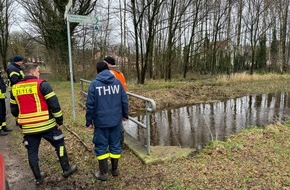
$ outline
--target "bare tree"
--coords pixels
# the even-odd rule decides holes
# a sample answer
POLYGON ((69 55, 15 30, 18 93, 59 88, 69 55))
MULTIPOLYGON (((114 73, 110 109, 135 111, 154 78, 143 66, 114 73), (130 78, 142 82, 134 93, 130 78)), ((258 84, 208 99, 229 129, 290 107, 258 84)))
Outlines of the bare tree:
POLYGON ((289 5, 290 0, 280 0, 278 6, 279 6, 280 20, 280 32, 281 40, 282 58, 282 72, 287 72, 288 68, 286 53, 287 34, 288 19, 289 5))
MULTIPOLYGON (((233 51, 233 47, 234 43, 233 45, 232 34, 232 9, 234 2, 233 4, 233 0, 228 0, 228 6, 227 4, 228 9, 227 18, 227 27, 226 40, 228 44, 228 48, 229 58, 230 64, 229 62, 228 67, 234 66, 233 65, 233 57, 234 53, 233 51)), ((229 68, 227 70, 228 75, 232 69, 233 68, 229 68)))
MULTIPOLYGON (((160 9, 162 5, 164 2, 164 0, 155 0, 149 7, 148 5, 147 13, 148 33, 146 40, 146 47, 145 58, 143 68, 141 74, 141 81, 139 81, 143 84, 145 81, 145 76, 147 68, 148 65, 149 67, 150 77, 152 77, 153 73, 153 61, 154 43, 155 39, 157 30, 157 25, 158 25, 160 21, 156 18, 158 18, 158 14, 160 14, 160 9)), ((149 0, 148 1, 147 0, 149 6, 149 0)))
POLYGON ((137 5, 135 1, 131 1, 131 11, 133 15, 134 30, 136 53, 136 63, 138 83, 143 85, 145 82, 145 78, 148 67, 148 65, 152 66, 153 58, 154 46, 154 42, 156 34, 156 26, 158 23, 157 19, 160 12, 160 8, 164 1, 165 0, 158 0, 154 1, 150 0, 145 0, 138 4, 137 5), (139 59, 140 56, 140 61, 139 59))
POLYGON ((242 48, 241 48, 242 24, 243 13, 244 5, 243 0, 238 0, 237 5, 237 20, 235 24, 237 28, 236 31, 236 44, 234 50, 234 54, 235 54, 234 58, 236 61, 235 60, 233 67, 234 65, 233 71, 235 72, 241 69, 242 65, 241 64, 241 60, 242 48))
POLYGON ((192 1, 192 9, 189 15, 189 16, 193 19, 189 21, 189 30, 188 35, 187 37, 189 38, 188 43, 185 43, 184 50, 183 76, 183 78, 186 78, 186 74, 187 74, 190 57, 191 53, 194 48, 194 40, 197 33, 197 29, 198 23, 200 20, 198 19, 203 19, 205 15, 201 15, 203 12, 202 10, 201 12, 203 0, 195 0, 197 1, 192 1), (200 11, 200 15, 199 14, 200 11))
POLYGON ((247 8, 248 14, 244 18, 245 26, 248 32, 248 39, 250 43, 251 49, 251 57, 250 70, 250 74, 253 74, 254 70, 256 55, 257 48, 257 44, 258 42, 265 33, 271 23, 268 23, 267 27, 263 28, 262 25, 262 16, 264 12, 269 6, 266 1, 262 0, 248 0, 247 3, 247 8), (266 3, 265 5, 263 4, 266 3))
POLYGON ((127 54, 126 53, 126 23, 127 25, 126 18, 126 0, 123 0, 123 2, 122 4, 122 0, 119 0, 119 6, 120 14, 119 12, 120 22, 120 26, 121 30, 120 32, 121 36, 120 53, 120 54, 122 58, 121 63, 123 69, 124 66, 125 58, 127 54))
POLYGON ((212 54, 211 69, 211 73, 214 74, 216 73, 217 60, 217 56, 218 42, 218 37, 221 32, 222 32, 224 24, 226 24, 226 17, 229 7, 230 7, 229 4, 226 4, 222 1, 218 1, 220 0, 216 1, 215 2, 212 6, 214 6, 213 13, 213 20, 212 43, 212 54))
MULTIPOLYGON (((47 49, 50 55, 50 59, 55 58, 50 63, 56 62, 56 67, 58 72, 61 73, 61 76, 65 76, 68 81, 70 77, 68 65, 68 55, 67 34, 66 21, 64 18, 65 11, 65 7, 69 0, 64 1, 52 0, 42 1, 44 0, 18 0, 19 4, 23 6, 27 13, 24 16, 31 25, 35 40, 44 45, 47 49)), ((87 15, 92 12, 95 6, 96 1, 90 0, 73 0, 73 8, 72 10, 73 14, 82 15, 87 15)), ((72 23, 70 26, 71 35, 73 35, 75 29, 78 23, 72 23)))
POLYGON ((11 25, 11 20, 13 8, 12 10, 12 0, 1 0, 0 3, 0 44, 0 53, 2 60, 3 66, 3 68, 6 72, 7 64, 7 53, 8 49, 9 33, 9 29, 11 25))
POLYGON ((269 53, 269 61, 268 59, 269 65, 269 70, 277 72, 281 72, 280 66, 279 53, 279 45, 277 37, 277 23, 279 16, 279 11, 277 11, 278 6, 277 5, 277 1, 275 4, 274 2, 270 8, 269 16, 273 21, 272 28, 271 26, 270 31, 269 40, 271 45, 269 53))
POLYGON ((184 14, 191 4, 191 0, 187 0, 182 2, 175 0, 169 0, 168 4, 167 12, 168 10, 168 35, 166 45, 166 54, 164 59, 165 61, 166 66, 165 71, 165 80, 171 80, 172 74, 171 66, 172 64, 173 59, 175 58, 174 53, 174 48, 175 44, 180 37, 181 36, 176 36, 177 30, 178 30, 181 23, 180 21, 182 18, 184 14))

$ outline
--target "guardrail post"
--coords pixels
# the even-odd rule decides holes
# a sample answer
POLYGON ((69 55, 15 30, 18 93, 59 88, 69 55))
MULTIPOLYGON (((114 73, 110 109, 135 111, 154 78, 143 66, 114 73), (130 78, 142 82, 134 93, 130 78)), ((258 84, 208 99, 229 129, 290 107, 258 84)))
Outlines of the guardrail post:
POLYGON ((146 121, 147 137, 147 155, 150 155, 150 117, 148 109, 149 109, 150 105, 150 104, 147 100, 146 103, 146 121))

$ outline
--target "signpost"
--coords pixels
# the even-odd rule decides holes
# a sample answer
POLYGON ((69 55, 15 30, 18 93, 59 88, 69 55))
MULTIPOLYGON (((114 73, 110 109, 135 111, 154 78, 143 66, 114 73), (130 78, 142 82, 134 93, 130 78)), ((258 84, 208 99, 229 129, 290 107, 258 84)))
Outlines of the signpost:
POLYGON ((67 14, 67 19, 69 22, 78 23, 96 24, 98 24, 98 19, 96 18, 91 17, 82 15, 77 15, 67 14))
POLYGON ((67 3, 64 17, 67 21, 67 26, 68 44, 69 58, 70 76, 71 87, 72 101, 72 105, 73 119, 73 123, 77 122, 76 121, 75 105, 74 96, 73 77, 72 58, 71 42, 70 29, 70 22, 77 23, 97 24, 98 24, 98 19, 87 16, 81 15, 77 15, 69 14, 71 6, 72 6, 72 0, 69 0, 68 5, 67 3))

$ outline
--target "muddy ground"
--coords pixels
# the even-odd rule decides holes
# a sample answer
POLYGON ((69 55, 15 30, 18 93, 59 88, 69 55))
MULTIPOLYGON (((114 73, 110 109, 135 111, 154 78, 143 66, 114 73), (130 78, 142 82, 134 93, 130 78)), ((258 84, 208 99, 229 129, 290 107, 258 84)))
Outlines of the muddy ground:
POLYGON ((1 136, 0 139, 0 152, 3 154, 5 162, 6 176, 7 181, 8 179, 9 186, 11 190, 27 190, 31 189, 31 190, 35 189, 34 179, 26 161, 21 157, 19 155, 16 150, 11 141, 11 136, 10 134, 7 136, 1 136))

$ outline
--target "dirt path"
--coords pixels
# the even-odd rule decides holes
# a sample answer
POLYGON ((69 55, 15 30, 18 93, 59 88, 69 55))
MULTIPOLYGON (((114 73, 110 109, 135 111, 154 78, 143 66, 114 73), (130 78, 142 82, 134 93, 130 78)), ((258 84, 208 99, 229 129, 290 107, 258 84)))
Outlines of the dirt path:
MULTIPOLYGON (((19 145, 22 140, 23 139, 18 139, 12 138, 15 136, 11 133, 15 133, 19 132, 19 130, 15 125, 14 118, 10 113, 9 98, 10 97, 6 98, 6 106, 8 114, 7 115, 7 126, 12 129, 14 130, 6 136, 1 136, 0 139, 0 151, 4 157, 6 174, 6 180, 7 178, 9 184, 10 190, 32 190, 36 189, 34 181, 34 178, 30 169, 28 165, 27 158, 22 155, 20 155, 18 151, 18 147, 15 147, 15 140, 19 141, 19 145)), ((8 92, 7 95, 9 95, 8 92)))
MULTIPOLYGON (((36 189, 35 186, 33 176, 31 171, 28 165, 26 158, 24 158, 16 152, 13 146, 12 140, 12 134, 8 134, 10 135, 0 137, 0 151, 3 155, 5 162, 6 175, 6 179, 7 179, 9 184, 10 190, 32 190, 36 189)), ((13 128, 15 131, 15 127, 10 125, 10 128, 13 128)))

